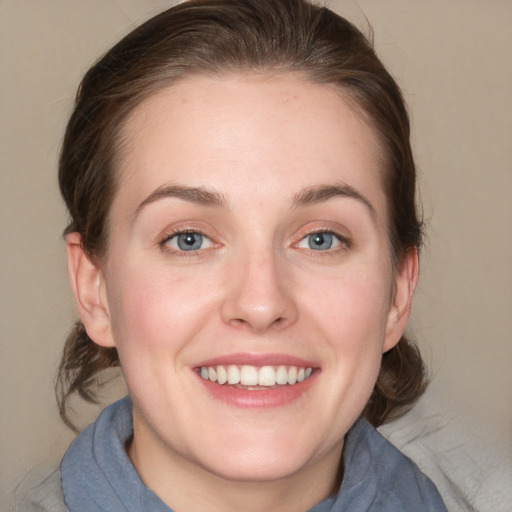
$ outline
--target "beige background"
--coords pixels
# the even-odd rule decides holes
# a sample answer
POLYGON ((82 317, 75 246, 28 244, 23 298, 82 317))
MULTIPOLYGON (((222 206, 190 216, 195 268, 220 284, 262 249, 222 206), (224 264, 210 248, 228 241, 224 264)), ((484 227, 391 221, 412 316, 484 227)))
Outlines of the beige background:
MULTIPOLYGON (((512 449, 512 93, 511 32, 512 4, 511 0, 386 0, 360 0, 359 5, 374 27, 377 50, 403 88, 412 112, 414 142, 426 217, 429 222, 429 239, 423 255, 421 278, 412 325, 435 377, 430 392, 491 439, 503 441, 512 449)), ((30 467, 45 461, 58 460, 73 436, 59 421, 53 395, 53 380, 61 346, 75 311, 65 276, 64 249, 60 234, 67 220, 56 186, 56 159, 64 125, 78 81, 92 61, 132 27, 172 2, 159 0, 0 0, 0 292, 0 408, 0 497, 5 495, 30 467)), ((354 3, 348 3, 347 12, 364 29, 364 17, 354 3)), ((96 410, 89 408, 81 415, 84 422, 93 417, 96 410)))

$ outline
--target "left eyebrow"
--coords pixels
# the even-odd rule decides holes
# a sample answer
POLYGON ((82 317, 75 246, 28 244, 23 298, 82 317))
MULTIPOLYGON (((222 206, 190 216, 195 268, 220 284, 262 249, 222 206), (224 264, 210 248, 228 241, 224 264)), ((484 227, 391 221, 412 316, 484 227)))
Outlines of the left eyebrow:
POLYGON ((292 205, 294 208, 308 206, 320 203, 339 197, 346 197, 354 199, 362 203, 367 207, 374 218, 376 217, 376 212, 375 208, 369 200, 365 196, 349 185, 342 183, 341 184, 323 185, 308 187, 295 194, 292 199, 292 205))

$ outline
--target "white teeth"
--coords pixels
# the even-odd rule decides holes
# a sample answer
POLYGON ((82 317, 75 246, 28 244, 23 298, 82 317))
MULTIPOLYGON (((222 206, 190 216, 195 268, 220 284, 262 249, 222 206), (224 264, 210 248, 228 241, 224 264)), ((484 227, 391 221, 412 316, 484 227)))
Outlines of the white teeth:
POLYGON ((234 384, 238 384, 240 381, 240 369, 237 367, 239 366, 231 365, 228 368, 227 377, 228 375, 228 384, 232 385, 234 384))
POLYGON ((219 365, 217 368, 217 381, 220 385, 225 384, 228 380, 228 375, 226 370, 224 366, 219 365))
POLYGON ((222 365, 216 366, 205 366, 201 367, 200 372, 201 377, 212 382, 216 382, 221 385, 228 383, 230 385, 240 384, 244 386, 249 386, 272 387, 276 385, 293 385, 301 382, 310 377, 313 372, 313 368, 309 367, 308 368, 292 366, 287 367, 282 365, 277 367, 269 366, 257 367, 249 365, 244 365, 240 367, 236 365, 230 365, 226 367, 222 365))
POLYGON ((279 366, 279 367, 276 373, 276 383, 280 385, 284 385, 288 383, 288 372, 285 366, 279 366))
POLYGON ((263 386, 274 386, 276 383, 276 372, 272 366, 264 366, 259 370, 258 381, 258 385, 263 386))
POLYGON ((258 385, 258 372, 257 367, 244 365, 241 369, 240 376, 240 384, 247 386, 253 386, 258 385))

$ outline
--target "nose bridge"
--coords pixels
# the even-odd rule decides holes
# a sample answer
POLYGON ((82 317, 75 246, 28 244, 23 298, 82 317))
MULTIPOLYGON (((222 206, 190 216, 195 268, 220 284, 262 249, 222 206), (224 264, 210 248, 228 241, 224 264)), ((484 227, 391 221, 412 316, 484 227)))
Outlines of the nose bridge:
POLYGON ((286 277, 285 258, 270 246, 263 248, 251 248, 240 253, 230 265, 229 283, 223 307, 223 314, 224 320, 232 325, 245 326, 255 332, 262 332, 270 328, 282 327, 288 325, 296 320, 297 313, 290 284, 286 277))

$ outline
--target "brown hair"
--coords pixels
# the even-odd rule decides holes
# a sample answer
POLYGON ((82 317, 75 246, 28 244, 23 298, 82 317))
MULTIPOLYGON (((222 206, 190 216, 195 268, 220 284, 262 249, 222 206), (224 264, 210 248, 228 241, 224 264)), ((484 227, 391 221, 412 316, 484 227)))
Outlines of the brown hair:
MULTIPOLYGON (((78 90, 75 106, 66 130, 59 162, 59 180, 61 192, 69 211, 71 221, 64 233, 77 232, 81 235, 84 249, 93 261, 100 262, 108 249, 107 217, 116 188, 116 156, 122 143, 120 132, 126 118, 140 102, 160 89, 194 74, 223 74, 242 71, 281 72, 297 72, 310 81, 337 86, 355 105, 377 131, 386 155, 386 166, 383 181, 388 200, 390 245, 395 265, 409 249, 421 247, 422 227, 417 215, 415 199, 415 168, 409 140, 409 120, 400 89, 375 54, 371 42, 349 22, 326 8, 313 5, 304 0, 190 0, 161 13, 131 32, 100 59, 85 75, 78 90)), ((403 336, 396 347, 384 354, 377 383, 363 414, 375 427, 394 417, 417 400, 426 387, 425 369, 416 345, 403 336)), ((61 416, 68 425, 73 426, 66 414, 67 399, 76 392, 87 401, 94 401, 98 378, 102 371, 120 365, 116 349, 99 347, 88 336, 81 322, 77 323, 67 338, 59 370, 56 389, 61 416)))

